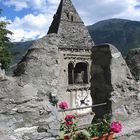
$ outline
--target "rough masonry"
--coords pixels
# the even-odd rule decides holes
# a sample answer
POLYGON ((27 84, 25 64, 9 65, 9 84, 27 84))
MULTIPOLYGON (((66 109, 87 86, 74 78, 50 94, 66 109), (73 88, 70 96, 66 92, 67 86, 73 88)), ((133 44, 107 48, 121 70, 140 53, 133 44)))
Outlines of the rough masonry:
POLYGON ((37 41, 34 44, 23 58, 19 64, 17 69, 14 77, 9 77, 1 78, 0 83, 0 133, 4 140, 11 140, 53 140, 57 136, 57 132, 59 128, 58 115, 56 108, 51 105, 49 101, 49 93, 57 94, 57 90, 58 72, 59 69, 57 64, 58 50, 57 44, 59 40, 56 36, 52 34, 37 41))
POLYGON ((133 77, 126 63, 121 54, 116 48, 116 47, 110 44, 102 44, 100 45, 94 46, 92 49, 92 54, 91 81, 91 94, 93 99, 93 103, 95 104, 104 102, 108 102, 106 106, 97 107, 93 109, 97 117, 101 117, 105 114, 108 113, 112 113, 113 115, 113 119, 121 121, 123 125, 123 132, 116 136, 118 139, 125 140, 139 140, 139 136, 140 128, 139 129, 140 121, 140 87, 139 82, 136 82, 133 77))
MULTIPOLYGON (((139 140, 140 124, 140 80, 135 81, 131 73, 133 68, 132 67, 131 72, 121 54, 113 45, 107 44, 95 45, 82 21, 72 3, 71 0, 61 0, 60 4, 56 13, 53 21, 46 36, 40 39, 35 41, 26 54, 18 64, 13 77, 9 77, 5 75, 5 71, 0 69, 0 138, 3 140, 55 140, 58 134, 59 126, 59 117, 60 115, 57 111, 56 107, 52 106, 49 99, 49 95, 58 96, 60 100, 68 100, 70 107, 79 107, 82 101, 78 99, 83 97, 84 94, 92 97, 93 104, 107 102, 106 106, 99 107, 88 110, 88 113, 81 117, 81 122, 86 122, 90 123, 94 115, 89 115, 90 111, 94 111, 97 117, 102 117, 103 114, 108 113, 113 113, 113 118, 122 121, 124 128, 122 133, 115 137, 124 140, 139 140)), ((140 51, 134 51, 132 61, 129 57, 130 66, 131 62, 136 64, 136 70, 133 75, 139 80, 139 56, 137 55, 140 51), (133 60, 136 56, 136 63, 133 60)), ((82 111, 77 111, 74 113, 82 113, 82 111)))

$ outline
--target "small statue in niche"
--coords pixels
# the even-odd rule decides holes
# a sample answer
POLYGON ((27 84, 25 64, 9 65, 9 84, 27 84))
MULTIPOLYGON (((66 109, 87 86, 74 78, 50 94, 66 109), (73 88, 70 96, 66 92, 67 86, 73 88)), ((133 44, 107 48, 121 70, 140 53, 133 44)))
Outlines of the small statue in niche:
POLYGON ((74 16, 73 12, 67 12, 67 16, 68 20, 70 20, 72 23, 74 20, 74 16))
POLYGON ((76 84, 80 83, 84 83, 84 71, 80 71, 82 72, 76 74, 75 84, 76 82, 76 84))

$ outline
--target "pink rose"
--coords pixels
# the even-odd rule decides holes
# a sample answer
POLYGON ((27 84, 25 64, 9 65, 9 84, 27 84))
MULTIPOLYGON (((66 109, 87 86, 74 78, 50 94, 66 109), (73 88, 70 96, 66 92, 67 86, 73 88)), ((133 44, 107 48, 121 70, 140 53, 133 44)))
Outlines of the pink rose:
POLYGON ((66 115, 65 120, 68 121, 66 120, 70 120, 74 118, 76 118, 72 115, 66 115))
POLYGON ((65 120, 66 125, 68 125, 69 126, 73 124, 73 118, 76 118, 72 115, 66 115, 65 120))
POLYGON ((116 133, 119 133, 122 129, 122 125, 117 121, 115 121, 111 123, 111 131, 112 131, 116 133))
POLYGON ((65 122, 67 126, 70 126, 74 123, 71 121, 67 121, 65 122))
POLYGON ((67 102, 64 101, 59 104, 59 108, 63 109, 67 109, 68 107, 68 106, 67 102))
POLYGON ((70 137, 66 135, 65 137, 64 135, 64 140, 69 140, 70 138, 70 137))

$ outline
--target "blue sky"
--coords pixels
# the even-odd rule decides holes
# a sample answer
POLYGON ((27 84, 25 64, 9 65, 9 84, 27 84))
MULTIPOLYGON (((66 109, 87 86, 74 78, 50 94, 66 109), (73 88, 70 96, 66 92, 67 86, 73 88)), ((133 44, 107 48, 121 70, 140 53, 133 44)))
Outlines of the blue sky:
MULTIPOLYGON (((23 38, 28 39, 33 39, 44 36, 47 32, 52 20, 53 14, 55 14, 57 8, 60 1, 61 0, 0 0, 0 8, 4 10, 0 18, 0 20, 2 20, 10 22, 10 25, 8 25, 8 29, 12 31, 14 33, 12 37, 11 36, 12 41, 19 41, 23 39, 23 38)), ((87 25, 89 25, 97 22, 101 20, 112 18, 120 18, 134 20, 140 21, 140 0, 72 0, 78 12, 85 23, 87 25)))

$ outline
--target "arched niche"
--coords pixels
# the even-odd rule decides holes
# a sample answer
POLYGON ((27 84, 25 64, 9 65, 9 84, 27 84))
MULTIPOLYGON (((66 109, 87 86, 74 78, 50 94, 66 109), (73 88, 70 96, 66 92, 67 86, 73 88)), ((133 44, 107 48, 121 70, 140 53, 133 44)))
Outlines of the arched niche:
POLYGON ((74 70, 74 83, 77 84, 84 84, 88 83, 88 64, 84 62, 80 62, 76 64, 74 70))
POLYGON ((66 15, 69 21, 73 22, 74 20, 74 16, 73 12, 67 12, 66 15))
POLYGON ((75 64, 75 66, 71 61, 68 65, 68 83, 71 84, 87 84, 88 82, 88 63, 84 62, 80 62, 75 64))

